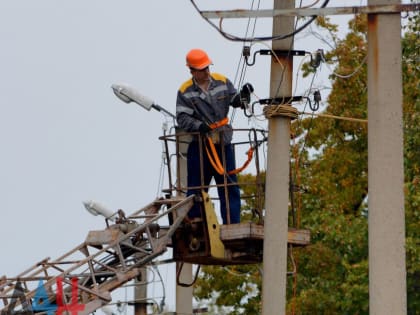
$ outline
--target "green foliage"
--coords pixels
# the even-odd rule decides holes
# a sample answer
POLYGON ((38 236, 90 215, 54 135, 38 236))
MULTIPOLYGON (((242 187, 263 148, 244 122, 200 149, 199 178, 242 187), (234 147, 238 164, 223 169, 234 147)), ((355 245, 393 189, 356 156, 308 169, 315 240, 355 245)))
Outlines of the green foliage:
POLYGON ((238 183, 247 183, 242 185, 241 184, 242 196, 244 203, 242 206, 241 213, 241 221, 247 221, 258 222, 259 216, 259 212, 261 212, 263 208, 265 201, 264 195, 265 191, 265 172, 261 172, 258 177, 254 175, 250 174, 238 174, 238 183))
POLYGON ((403 73, 404 121, 405 192, 406 198, 405 206, 406 214, 406 223, 407 284, 408 306, 409 314, 420 314, 420 96, 420 57, 419 53, 420 49, 420 13, 416 12, 409 17, 406 27, 402 43, 403 51, 403 73))
POLYGON ((195 297, 201 300, 207 300, 221 307, 218 311, 218 315, 224 311, 231 315, 244 314, 258 314, 260 311, 260 303, 261 281, 259 270, 256 265, 239 265, 237 266, 229 266, 225 267, 219 266, 204 266, 200 276, 195 285, 196 289, 194 293, 195 297))
MULTIPOLYGON (((294 198, 299 226, 311 229, 311 246, 290 250, 288 270, 297 269, 296 275, 287 278, 287 314, 333 314, 364 315, 369 313, 368 280, 367 173, 367 124, 358 122, 314 117, 293 121, 292 132, 296 141, 292 148, 292 180, 301 188, 294 198)), ((406 232, 408 315, 420 315, 420 97, 420 15, 417 11, 407 19, 402 42, 403 53, 404 139, 406 232)), ((325 54, 327 62, 335 65, 335 73, 344 75, 353 74, 346 79, 331 75, 332 87, 325 113, 344 117, 367 118, 367 98, 366 39, 367 23, 365 15, 355 17, 349 24, 350 31, 343 40, 338 38, 336 26, 325 18, 317 18, 318 26, 326 29, 335 46, 325 54)), ((196 286, 195 295, 197 299, 205 300, 219 308, 217 314, 259 314, 261 310, 261 277, 256 266, 235 266, 230 268, 216 267, 205 267, 196 286)), ((258 207, 254 199, 246 200, 244 209, 250 210, 258 207)), ((252 194, 254 187, 243 187, 244 194, 252 194)), ((247 220, 253 220, 251 211, 245 211, 247 220)), ((307 74, 314 70, 307 65, 303 67, 307 74)), ((247 181, 253 180, 249 174, 241 178, 247 181)))

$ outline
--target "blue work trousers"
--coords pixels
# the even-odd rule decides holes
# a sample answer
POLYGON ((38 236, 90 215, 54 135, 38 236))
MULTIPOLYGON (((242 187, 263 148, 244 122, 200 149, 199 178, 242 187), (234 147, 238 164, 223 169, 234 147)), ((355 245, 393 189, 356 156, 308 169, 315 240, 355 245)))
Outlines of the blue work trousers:
MULTIPOLYGON (((200 167, 200 150, 198 141, 193 141, 189 144, 187 156, 188 187, 202 186, 200 167)), ((240 190, 238 185, 227 186, 230 215, 230 223, 232 224, 240 222, 240 209, 241 205, 240 196, 240 190)), ((203 186, 207 186, 211 183, 212 176, 218 185, 224 184, 224 175, 219 175, 210 162, 203 144, 203 152, 202 156, 203 160, 203 177, 204 181, 203 186)), ((235 157, 233 147, 231 144, 226 144, 224 148, 226 168, 227 172, 236 168, 235 165, 235 157)), ((227 216, 225 192, 225 187, 219 185, 217 188, 220 201, 220 208, 223 224, 227 224, 227 216)), ((200 208, 198 204, 195 204, 189 212, 189 217, 192 218, 201 216, 200 208)), ((227 183, 237 183, 237 175, 227 175, 227 183)), ((223 163, 221 146, 216 144, 215 147, 221 163, 223 163)), ((200 196, 200 189, 188 189, 187 196, 194 194, 200 196)), ((208 186, 203 190, 208 191, 208 186)))

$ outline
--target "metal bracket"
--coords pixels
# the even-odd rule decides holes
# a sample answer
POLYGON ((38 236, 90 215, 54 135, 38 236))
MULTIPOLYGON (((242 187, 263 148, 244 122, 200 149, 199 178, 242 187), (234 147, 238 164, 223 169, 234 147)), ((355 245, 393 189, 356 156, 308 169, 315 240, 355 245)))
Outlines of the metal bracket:
POLYGON ((262 105, 271 105, 288 104, 292 102, 297 102, 302 101, 303 97, 304 96, 283 96, 285 97, 280 97, 264 99, 260 99, 258 102, 262 105))
POLYGON ((267 49, 267 50, 264 49, 259 51, 261 55, 267 55, 283 57, 298 56, 304 56, 308 53, 306 51, 302 50, 281 50, 277 49, 271 50, 267 49))
POLYGON ((221 11, 202 11, 201 15, 206 18, 210 19, 221 18, 225 19, 230 18, 254 18, 258 17, 263 18, 271 18, 277 16, 289 16, 293 17, 298 16, 316 16, 339 15, 364 14, 382 14, 397 13, 405 11, 416 11, 420 10, 420 3, 414 3, 412 4, 402 4, 380 5, 356 6, 339 7, 317 8, 297 8, 293 9, 271 10, 268 9, 264 10, 245 10, 241 9, 221 11))
POLYGON ((249 63, 248 59, 250 56, 250 46, 244 46, 243 49, 242 54, 244 57, 247 65, 250 66, 254 65, 255 63, 257 52, 261 55, 266 55, 285 58, 286 57, 300 56, 304 56, 310 53, 303 50, 291 50, 269 49, 265 49, 259 50, 254 52, 253 57, 253 61, 249 63))

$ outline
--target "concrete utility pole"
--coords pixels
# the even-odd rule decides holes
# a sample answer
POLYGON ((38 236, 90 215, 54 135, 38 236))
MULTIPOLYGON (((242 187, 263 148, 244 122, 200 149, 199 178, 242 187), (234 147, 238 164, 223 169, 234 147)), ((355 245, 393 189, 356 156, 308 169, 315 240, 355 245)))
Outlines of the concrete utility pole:
MULTIPOLYGON (((193 309, 192 305, 193 295, 193 286, 185 287, 176 285, 176 314, 192 314, 193 309)), ((187 165, 185 157, 187 156, 188 144, 188 140, 185 136, 178 138, 178 146, 179 153, 177 157, 179 165, 179 172, 177 175, 180 187, 187 187, 187 165)), ((183 283, 192 283, 192 264, 184 263, 180 275, 180 281, 183 283)), ((180 267, 181 267, 181 263, 176 262, 176 272, 177 274, 180 267)))
POLYGON ((148 306, 147 299, 147 268, 141 268, 140 279, 136 279, 135 281, 134 294, 134 315, 147 315, 147 304, 148 306))
MULTIPOLYGON (((193 286, 185 287, 177 285, 176 288, 176 314, 192 314, 193 309, 192 305, 193 293, 193 286)), ((184 283, 192 283, 192 264, 184 263, 183 267, 180 274, 180 280, 184 283)), ((180 267, 180 263, 176 263, 177 272, 180 267)))
MULTIPOLYGON (((286 305, 287 248, 288 234, 289 177, 290 126, 290 119, 279 116, 271 116, 269 120, 268 151, 266 181, 266 210, 264 228, 263 278, 262 295, 262 315, 285 315, 286 305)), ((271 70, 270 97, 292 96, 293 57, 280 57, 281 65, 272 57, 271 70)), ((292 32, 294 27, 294 17, 274 17, 273 22, 273 34, 283 34, 292 32)), ((272 49, 288 50, 293 49, 293 38, 280 41, 273 41, 272 49)), ((287 9, 295 7, 295 0, 274 0, 274 9, 287 9)))
MULTIPOLYGON (((402 106, 401 34, 401 20, 400 13, 392 14, 368 14, 368 117, 369 121, 368 140, 368 152, 369 228, 369 277, 370 315, 391 314, 407 314, 406 293, 405 237, 405 219, 403 186, 404 182, 403 155, 402 106)), ((395 4, 400 4, 400 0, 369 0, 368 5, 395 4)))

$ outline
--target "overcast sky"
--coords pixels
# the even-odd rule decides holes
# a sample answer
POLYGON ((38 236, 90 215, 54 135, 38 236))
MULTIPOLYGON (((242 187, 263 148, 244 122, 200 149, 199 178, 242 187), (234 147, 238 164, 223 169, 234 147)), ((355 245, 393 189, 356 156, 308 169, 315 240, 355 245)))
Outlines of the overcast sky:
MULTIPOLYGON (((103 228, 104 221, 87 213, 82 204, 83 200, 94 199, 114 210, 121 208, 129 213, 148 204, 157 196, 161 158, 161 143, 157 140, 162 133, 163 116, 157 112, 147 112, 135 105, 123 103, 115 97, 111 89, 113 83, 129 83, 170 111, 175 112, 176 92, 181 83, 190 77, 185 64, 185 55, 190 48, 204 48, 213 60, 212 70, 223 73, 234 81, 243 43, 231 43, 221 36, 199 16, 189 1, 139 0, 76 0, 68 1, 46 0, 0 0, 0 141, 1 145, 0 166, 0 275, 14 276, 46 257, 56 258, 83 242, 89 230, 103 228)), ((251 82, 260 98, 267 98, 269 91, 269 60, 261 56, 256 66, 248 69, 245 81, 251 82)), ((314 51, 323 44, 312 38, 296 42, 295 48, 314 51)), ((260 19, 258 23, 258 35, 269 36, 271 31, 271 19, 260 19)), ((244 35, 244 23, 228 21, 224 24, 239 36, 244 35)), ((204 9, 223 9, 221 1, 196 1, 204 9)), ((328 6, 359 5, 364 1, 335 1, 328 6)), ((251 2, 230 1, 230 8, 249 8, 251 2)), ((272 8, 272 1, 261 1, 261 8, 272 8)))

